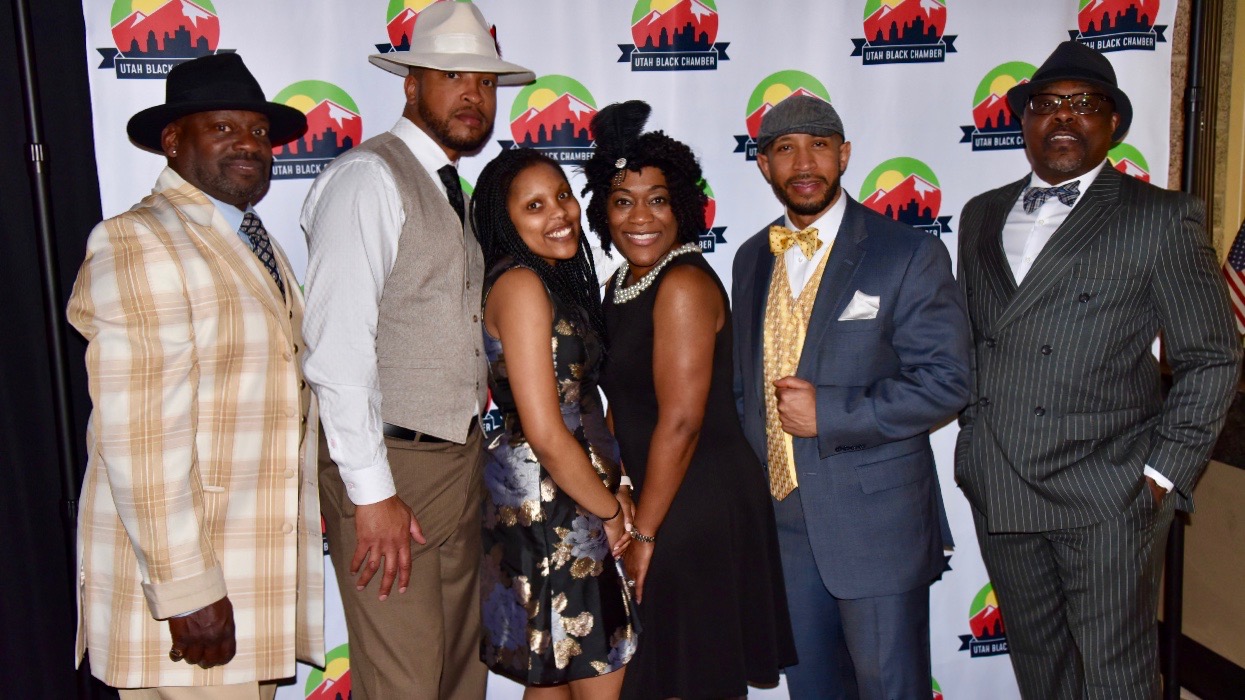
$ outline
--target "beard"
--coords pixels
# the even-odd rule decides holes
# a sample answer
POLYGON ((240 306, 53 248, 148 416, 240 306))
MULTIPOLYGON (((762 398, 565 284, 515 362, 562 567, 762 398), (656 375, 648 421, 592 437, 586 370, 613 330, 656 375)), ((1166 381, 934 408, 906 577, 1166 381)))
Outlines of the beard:
POLYGON ((440 118, 431 112, 426 104, 421 100, 418 104, 418 115, 439 143, 459 152, 474 152, 484 145, 492 131, 492 122, 480 113, 484 126, 483 130, 477 135, 468 135, 460 136, 453 133, 450 126, 451 117, 440 118))
POLYGON ((789 211, 801 216, 813 216, 819 214, 828 208, 838 195, 841 188, 838 182, 831 183, 824 178, 815 178, 827 183, 828 186, 823 196, 815 199, 798 201, 793 199, 787 194, 785 186, 795 181, 808 178, 791 178, 781 185, 775 182, 770 184, 776 196, 789 211))
POLYGON ((226 197, 213 196, 224 201, 236 201, 254 204, 268 189, 272 167, 261 168, 261 176, 254 181, 236 180, 227 175, 229 163, 240 161, 251 161, 264 166, 264 160, 256 155, 235 155, 218 161, 215 168, 210 168, 205 161, 192 161, 190 165, 191 171, 200 184, 207 186, 199 188, 207 192, 213 192, 226 195, 226 197))

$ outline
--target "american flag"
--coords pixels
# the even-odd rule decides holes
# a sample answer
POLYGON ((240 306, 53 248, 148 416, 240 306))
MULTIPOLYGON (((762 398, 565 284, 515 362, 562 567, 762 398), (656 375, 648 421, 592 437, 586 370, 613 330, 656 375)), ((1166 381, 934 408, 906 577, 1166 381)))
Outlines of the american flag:
POLYGON ((1245 221, 1237 233, 1222 270, 1227 280, 1236 323, 1239 333, 1245 334, 1245 221))

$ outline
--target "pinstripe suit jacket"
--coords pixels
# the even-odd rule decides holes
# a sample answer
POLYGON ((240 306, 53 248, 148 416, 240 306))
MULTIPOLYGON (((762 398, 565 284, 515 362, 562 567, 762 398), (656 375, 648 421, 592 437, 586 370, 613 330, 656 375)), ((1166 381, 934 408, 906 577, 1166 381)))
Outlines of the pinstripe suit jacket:
POLYGON ((1004 221, 1029 178, 975 197, 964 207, 959 238, 959 282, 966 295, 973 335, 973 397, 962 417, 956 452, 956 478, 968 498, 985 515, 990 532, 1032 532, 1094 524, 1119 513, 1145 485, 1143 470, 1147 464, 1174 482, 1178 506, 1189 510, 1191 490, 1205 465, 1235 389, 1242 354, 1215 254, 1205 231, 1203 206, 1187 195, 1161 189, 1105 167, 1045 247, 1020 286, 1016 284, 1000 240, 1004 221), (1174 380, 1167 398, 1161 396, 1158 366, 1150 348, 1159 331, 1174 380))
POLYGON ((89 237, 86 256, 69 301, 69 320, 89 341, 86 358, 93 409, 88 430, 88 462, 79 515, 79 656, 89 648, 93 674, 115 687, 215 685, 288 677, 295 674, 295 656, 323 665, 322 568, 316 461, 315 407, 300 372, 302 296, 286 258, 272 242, 287 292, 284 298, 260 262, 203 193, 166 168, 149 196, 131 210, 99 224, 89 237), (237 654, 229 664, 208 670, 168 660, 170 639, 165 618, 204 606, 228 594, 236 623, 237 654))

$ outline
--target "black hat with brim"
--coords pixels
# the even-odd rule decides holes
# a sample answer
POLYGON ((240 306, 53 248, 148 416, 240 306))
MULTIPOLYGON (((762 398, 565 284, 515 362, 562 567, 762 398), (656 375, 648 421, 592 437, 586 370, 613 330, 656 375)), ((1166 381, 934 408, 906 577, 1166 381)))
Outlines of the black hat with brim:
POLYGON ((1109 95, 1114 104, 1114 109, 1121 119, 1112 136, 1113 143, 1120 141, 1129 129, 1133 115, 1131 102, 1125 93, 1119 89, 1115 72, 1110 62, 1103 54, 1076 41, 1069 40, 1060 44, 1037 70, 1029 82, 1016 85, 1007 92, 1008 105, 1018 117, 1022 116, 1030 96, 1051 83, 1067 80, 1089 83, 1109 95))
POLYGON ((236 53, 219 53, 198 58, 178 65, 169 71, 166 81, 166 103, 146 109, 134 115, 127 124, 127 132, 133 143, 156 152, 162 152, 161 135, 167 125, 187 115, 220 110, 237 110, 261 113, 269 118, 269 139, 274 146, 289 142, 303 134, 307 127, 306 117, 300 110, 267 100, 259 84, 236 53))

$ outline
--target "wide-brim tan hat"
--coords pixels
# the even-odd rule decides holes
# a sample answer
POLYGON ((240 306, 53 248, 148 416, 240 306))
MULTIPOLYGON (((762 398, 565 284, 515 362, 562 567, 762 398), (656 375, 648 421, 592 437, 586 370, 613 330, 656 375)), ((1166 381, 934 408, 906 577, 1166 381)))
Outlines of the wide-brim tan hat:
POLYGON ((473 3, 452 1, 434 3, 419 13, 410 41, 410 50, 370 55, 369 62, 396 75, 406 76, 412 66, 438 70, 498 74, 498 85, 517 85, 535 81, 535 75, 531 70, 513 63, 501 60, 495 40, 481 12, 473 3))

